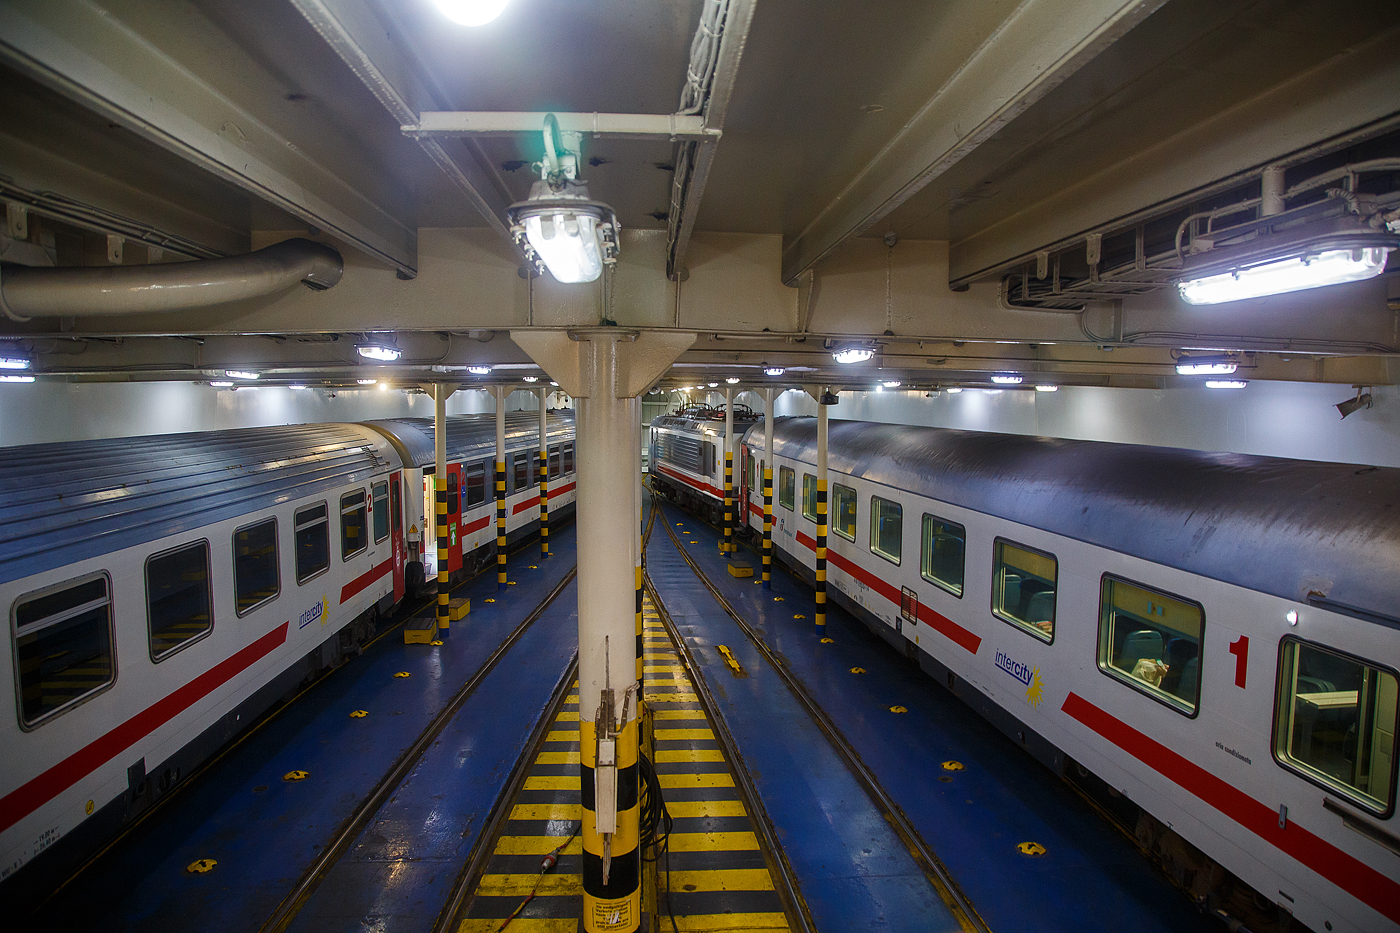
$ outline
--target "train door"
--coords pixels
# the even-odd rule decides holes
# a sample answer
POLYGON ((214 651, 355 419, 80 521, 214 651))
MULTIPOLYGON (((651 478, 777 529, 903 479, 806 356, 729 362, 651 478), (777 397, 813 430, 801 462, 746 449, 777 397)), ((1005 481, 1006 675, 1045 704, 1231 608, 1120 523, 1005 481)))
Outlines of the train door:
POLYGON ((405 571, 406 567, 405 541, 401 490, 403 473, 397 472, 390 476, 389 501, 389 508, 391 519, 391 544, 393 563, 393 585, 394 599, 396 603, 404 598, 406 591, 405 571))
POLYGON ((738 509, 739 526, 746 529, 749 525, 749 508, 750 504, 749 483, 751 470, 750 463, 750 454, 747 445, 741 442, 740 447, 739 466, 741 475, 740 480, 740 487, 737 505, 738 509))
POLYGON ((448 573, 454 573, 460 570, 463 564, 462 557, 463 550, 462 531, 462 494, 463 464, 450 462, 447 466, 448 516, 449 535, 448 552, 448 573))

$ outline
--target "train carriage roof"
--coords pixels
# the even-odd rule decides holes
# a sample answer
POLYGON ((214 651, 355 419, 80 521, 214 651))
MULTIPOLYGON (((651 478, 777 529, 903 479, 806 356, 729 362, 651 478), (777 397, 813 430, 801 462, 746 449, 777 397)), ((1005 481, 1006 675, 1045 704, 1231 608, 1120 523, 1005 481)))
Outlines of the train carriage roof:
POLYGON ((0 584, 44 570, 195 530, 217 522, 360 481, 398 466, 398 458, 377 434, 355 424, 334 423, 146 436, 0 448, 0 584))
MULTIPOLYGON (((1304 461, 1237 454, 834 420, 829 425, 829 466, 839 471, 1243 587, 1393 625, 1400 625, 1400 469, 1304 461)), ((775 419, 775 455, 815 463, 816 418, 775 419)), ((762 449, 763 431, 750 431, 749 446, 762 449)))
MULTIPOLYGON (((448 416, 447 423, 446 457, 451 462, 469 461, 482 458, 495 459, 495 414, 448 416)), ((435 462, 433 418, 401 418, 364 422, 392 439, 406 466, 420 468, 433 466, 435 462)), ((507 450, 538 449, 538 410, 507 412, 504 420, 507 450)), ((548 439, 572 439, 574 431, 574 411, 567 409, 547 411, 546 431, 548 439)))

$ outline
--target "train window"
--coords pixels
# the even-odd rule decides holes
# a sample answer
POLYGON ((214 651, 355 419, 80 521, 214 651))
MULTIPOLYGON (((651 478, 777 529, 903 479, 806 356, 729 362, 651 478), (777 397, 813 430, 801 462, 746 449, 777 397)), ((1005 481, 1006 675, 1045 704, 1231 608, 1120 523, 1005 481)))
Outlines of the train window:
POLYGON ((299 584, 324 571, 329 567, 328 515, 326 502, 299 510, 294 514, 297 580, 299 584))
POLYGON ((557 478, 561 472, 561 448, 557 445, 548 449, 548 476, 550 480, 557 478))
POLYGON ((573 474, 575 471, 575 451, 574 444, 571 442, 562 445, 562 469, 564 474, 573 474))
POLYGON ((795 493, 795 472, 789 467, 780 467, 779 474, 779 505, 790 511, 794 509, 795 493))
POLYGON ((21 598, 15 605, 13 617, 20 723, 25 730, 111 686, 115 678, 110 591, 109 580, 103 573, 21 598))
POLYGON ((921 574, 923 578, 959 597, 963 594, 965 566, 965 526, 924 513, 922 520, 921 555, 921 574))
POLYGON ((373 483, 371 488, 373 511, 373 531, 375 544, 387 539, 389 532, 389 495, 387 482, 373 483))
POLYGON ((899 503, 876 496, 871 496, 870 551, 898 565, 902 559, 902 507, 899 503))
POLYGON ((446 484, 448 516, 458 514, 460 501, 460 487, 459 470, 452 470, 449 466, 446 484))
POLYGON ((275 518, 236 530, 233 537, 234 571, 236 614, 241 617, 263 603, 276 597, 280 590, 280 581, 275 518))
POLYGON ((146 565, 146 577, 150 655, 153 661, 160 661, 213 630, 208 541, 201 541, 150 558, 146 565))
POLYGON ((1199 604, 1105 575, 1102 580, 1098 649, 1098 667, 1105 673, 1189 715, 1193 715, 1198 708, 1200 671, 1204 621, 1202 608, 1199 604))
POLYGON ((1053 642, 1057 577, 1057 560, 1053 555, 997 538, 994 543, 992 610, 997 617, 1021 627, 1047 642, 1053 642))
POLYGON ((342 558, 347 561, 367 548, 366 510, 365 492, 361 489, 342 496, 340 502, 342 537, 342 558))
POLYGON ((1280 764, 1365 809, 1387 818, 1393 813, 1395 793, 1397 716, 1397 673, 1347 655, 1289 637, 1281 644, 1274 737, 1274 756, 1280 764))
POLYGON ((832 508, 833 519, 831 528, 835 533, 849 540, 854 542, 857 520, 857 495, 854 489, 836 483, 833 487, 832 508))
POLYGON ((512 455, 512 493, 523 491, 531 486, 529 472, 530 454, 525 452, 519 452, 512 455))
POLYGON ((390 493, 389 506, 392 528, 395 533, 402 532, 402 510, 400 504, 400 489, 401 485, 399 476, 393 476, 390 480, 390 493))
POLYGON ((816 523, 818 517, 817 486, 816 478, 811 474, 803 474, 803 500, 802 513, 805 518, 816 523))
POLYGON ((466 501, 465 508, 472 508, 484 502, 486 498, 486 470, 484 460, 467 465, 465 469, 466 475, 464 488, 466 501))

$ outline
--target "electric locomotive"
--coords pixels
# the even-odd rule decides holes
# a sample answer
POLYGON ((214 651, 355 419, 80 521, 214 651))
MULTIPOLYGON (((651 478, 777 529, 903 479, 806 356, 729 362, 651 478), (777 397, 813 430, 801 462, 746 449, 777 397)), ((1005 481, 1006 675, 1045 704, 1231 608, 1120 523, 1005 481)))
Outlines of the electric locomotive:
MULTIPOLYGON (((726 416, 724 408, 698 404, 687 406, 652 420, 649 447, 651 487, 654 494, 660 494, 719 523, 724 513, 725 494, 723 449, 726 435, 726 416)), ((740 437, 753 423, 761 423, 762 418, 745 405, 735 405, 732 418, 736 437, 740 437)), ((739 499, 739 477, 735 475, 732 486, 735 500, 739 499)))

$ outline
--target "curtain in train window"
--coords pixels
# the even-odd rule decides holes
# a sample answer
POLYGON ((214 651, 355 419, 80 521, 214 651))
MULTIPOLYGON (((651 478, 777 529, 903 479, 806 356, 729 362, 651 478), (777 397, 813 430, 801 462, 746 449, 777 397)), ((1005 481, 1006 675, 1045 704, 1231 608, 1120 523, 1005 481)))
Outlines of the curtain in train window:
POLYGON ((1113 677, 1183 712, 1193 714, 1198 705, 1203 627, 1203 610, 1199 604, 1105 575, 1102 582, 1098 652, 1098 667, 1113 677))
POLYGON ((1048 642, 1053 640, 1057 578, 1057 559, 1052 555, 996 538, 994 550, 992 609, 995 615, 1022 628, 1048 642))
POLYGON ((553 480, 561 474, 561 451, 560 446, 556 445, 548 448, 548 479, 553 480))
POLYGON ((532 457, 537 459, 537 452, 517 452, 512 455, 512 481, 511 494, 522 491, 532 486, 530 475, 530 466, 532 457))
POLYGON ((237 616, 242 616, 263 603, 277 596, 280 590, 280 578, 275 519, 267 520, 235 531, 233 538, 235 596, 237 616))
POLYGON ((365 492, 361 489, 342 496, 340 500, 340 508, 342 535, 342 559, 348 560, 367 549, 368 530, 366 526, 366 511, 365 492))
POLYGON ((817 509, 817 480, 812 474, 803 474, 803 504, 802 513, 805 519, 816 522, 818 516, 817 509))
POLYGON ((21 722, 25 729, 109 687, 115 679, 109 578, 103 573, 18 602, 14 611, 15 658, 21 722))
POLYGON ((1275 758, 1284 766, 1385 818, 1392 814, 1395 797, 1395 766, 1397 722, 1397 676, 1392 670, 1288 637, 1281 646, 1275 730, 1275 758))
POLYGON ((571 442, 562 445, 562 470, 565 475, 575 473, 575 445, 571 442))
POLYGON ((793 469, 786 467, 779 467, 779 488, 778 492, 779 504, 782 508, 790 510, 794 509, 795 495, 795 473, 793 469))
POLYGON ((854 489, 838 484, 834 484, 831 506, 832 531, 853 542, 857 523, 857 495, 854 489))
POLYGON ((294 515, 297 578, 299 585, 329 567, 328 513, 326 502, 299 510, 294 515))
POLYGON ((870 551, 896 564, 900 564, 902 559, 902 506, 898 503, 875 496, 871 497, 870 551))
POLYGON ((373 507, 373 531, 375 544, 387 539, 389 532, 389 495, 387 482, 374 483, 371 488, 373 507))
POLYGON ((465 490, 466 508, 472 508, 484 502, 486 498, 486 465, 484 461, 479 461, 466 466, 465 490))
POLYGON ((955 595, 962 597, 965 568, 965 530, 962 525, 925 514, 922 519, 921 574, 925 580, 929 581, 955 595))
POLYGON ((209 633, 213 627, 208 542, 201 541, 150 558, 146 565, 149 648, 152 660, 159 661, 191 642, 209 633))

